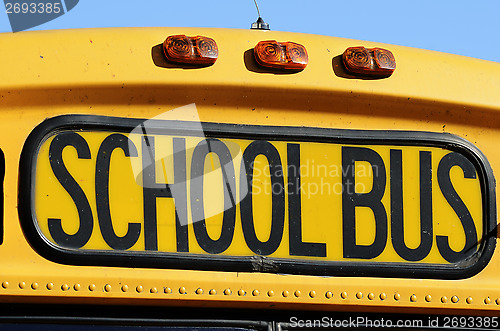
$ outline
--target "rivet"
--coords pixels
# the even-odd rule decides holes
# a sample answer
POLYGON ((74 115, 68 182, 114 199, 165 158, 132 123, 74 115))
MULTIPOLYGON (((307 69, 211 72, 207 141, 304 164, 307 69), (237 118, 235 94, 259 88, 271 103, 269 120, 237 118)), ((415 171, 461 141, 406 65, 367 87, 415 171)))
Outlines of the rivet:
POLYGON ((212 289, 209 291, 209 295, 216 295, 217 293, 218 292, 214 289, 212 289))
POLYGON ((500 298, 497 298, 495 302, 496 302, 497 305, 500 305, 500 298))
POLYGON ((399 293, 395 293, 394 298, 396 301, 400 300, 401 296, 399 293))
POLYGON ((129 288, 128 285, 124 284, 121 288, 122 292, 127 292, 129 288))
POLYGON ((167 287, 164 288, 164 293, 167 294, 171 294, 172 292, 171 288, 167 287))
POLYGON ((3 281, 5 282, 2 282, 2 286, 4 289, 8 288, 9 284, 7 281, 3 281))
POLYGON ((104 288, 104 289, 106 292, 110 292, 112 290, 112 286, 110 284, 106 284, 104 288))
POLYGON ((309 292, 309 295, 311 298, 315 298, 316 296, 316 292, 313 290, 309 292))
POLYGON ((19 288, 22 289, 24 289, 26 287, 26 283, 24 282, 20 282, 19 284, 19 288))
POLYGON ((282 296, 284 297, 288 297, 289 295, 289 291, 285 290, 282 292, 282 296))
POLYGON ((203 289, 199 288, 197 289, 196 289, 195 293, 199 295, 203 294, 204 290, 203 292, 203 289))
POLYGON ((370 293, 369 292, 368 297, 369 300, 373 300, 375 297, 374 293, 370 293))
POLYGON ((385 300, 387 297, 386 293, 384 293, 382 292, 379 296, 380 300, 385 300))
POLYGON ((414 294, 410 296, 410 301, 412 302, 416 302, 417 300, 417 296, 414 294))
POLYGON ((453 303, 457 303, 459 300, 458 296, 453 296, 451 299, 451 300, 453 303))
POLYGON ((47 282, 46 287, 48 290, 52 290, 54 288, 54 284, 52 283, 48 283, 47 282))
POLYGON ((274 291, 273 290, 269 290, 267 293, 268 296, 270 297, 274 296, 274 291))
POLYGON ((31 288, 34 290, 38 289, 39 285, 39 284, 35 282, 36 283, 32 283, 31 286, 31 288))
POLYGON ((300 290, 296 290, 294 293, 295 297, 300 297, 301 293, 301 291, 300 290))
POLYGON ((426 295, 425 299, 427 303, 428 302, 431 302, 432 298, 431 295, 426 295))
POLYGON ((446 296, 444 296, 441 298, 441 302, 443 303, 447 303, 448 299, 446 296))
POLYGON ((357 292, 356 295, 357 300, 358 299, 362 299, 363 297, 363 296, 362 292, 357 292))
POLYGON ((94 284, 90 284, 88 287, 89 291, 94 291, 96 289, 96 285, 94 284))
POLYGON ((157 293, 158 291, 156 287, 152 287, 150 290, 150 293, 157 293))
POLYGON ((225 289, 223 293, 225 294, 223 295, 231 295, 232 293, 231 289, 227 288, 228 289, 225 289))
POLYGON ((341 294, 341 298, 344 299, 346 299, 348 295, 347 292, 342 292, 341 294))
POLYGON ((486 304, 490 304, 491 302, 491 301, 490 297, 488 297, 484 299, 484 303, 486 304))
POLYGON ((136 287, 136 292, 140 293, 143 292, 143 286, 139 285, 136 287))
POLYGON ((260 292, 256 289, 255 288, 252 292, 252 295, 255 296, 259 296, 260 292))
POLYGON ((325 297, 329 299, 333 298, 333 293, 331 291, 327 291, 325 294, 325 297))
POLYGON ((68 291, 70 288, 71 287, 67 284, 63 284, 61 287, 62 290, 64 291, 68 291))
POLYGON ((246 293, 243 289, 239 289, 241 290, 238 290, 238 295, 241 296, 245 296, 246 294, 246 293))
POLYGON ((184 287, 180 287, 179 289, 179 293, 182 294, 186 294, 187 292, 186 288, 184 287))
POLYGON ((466 300, 467 305, 468 304, 472 304, 473 300, 473 298, 471 297, 467 297, 466 300))
POLYGON ((77 283, 76 285, 75 283, 73 287, 75 291, 79 291, 81 289, 81 285, 77 283))

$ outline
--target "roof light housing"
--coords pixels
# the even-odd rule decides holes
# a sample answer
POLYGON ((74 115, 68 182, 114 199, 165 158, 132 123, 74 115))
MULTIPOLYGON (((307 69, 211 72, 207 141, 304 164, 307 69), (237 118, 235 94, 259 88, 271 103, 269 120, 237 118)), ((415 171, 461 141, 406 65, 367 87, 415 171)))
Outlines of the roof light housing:
POLYGON ((396 67, 396 62, 394 56, 391 51, 380 48, 370 48, 368 49, 362 46, 352 47, 345 50, 342 56, 343 61, 346 71, 355 75, 362 75, 378 77, 386 77, 391 75, 394 71, 396 67))
POLYGON ((164 41, 163 46, 164 53, 169 61, 177 63, 201 65, 210 65, 216 62, 218 55, 218 46, 214 39, 208 37, 202 36, 189 37, 185 35, 171 35, 164 41))
POLYGON ((297 71, 302 70, 308 65, 308 55, 305 47, 300 44, 292 42, 278 42, 274 40, 269 40, 267 41, 260 41, 254 48, 254 54, 256 62, 261 66, 270 68, 288 70, 293 70, 297 71))

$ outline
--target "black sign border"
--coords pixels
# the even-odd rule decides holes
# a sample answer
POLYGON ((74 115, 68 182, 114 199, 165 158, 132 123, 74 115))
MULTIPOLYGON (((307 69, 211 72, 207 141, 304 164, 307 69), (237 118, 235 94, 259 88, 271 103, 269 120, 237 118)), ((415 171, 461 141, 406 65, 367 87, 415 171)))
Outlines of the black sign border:
MULTIPOLYGON (((330 129, 306 127, 266 126, 217 123, 201 123, 205 136, 219 138, 263 139, 273 141, 317 142, 356 145, 384 145, 437 147, 460 153, 468 158, 476 167, 483 195, 483 240, 477 253, 466 260, 447 265, 437 264, 383 262, 336 262, 277 258, 258 256, 245 257, 178 253, 83 250, 63 248, 48 241, 39 231, 31 203, 32 191, 37 153, 41 144, 48 135, 58 130, 95 130, 121 132, 129 132, 148 119, 139 119, 90 115, 62 115, 45 120, 32 131, 25 142, 20 159, 19 186, 19 202, 18 211, 22 228, 31 246, 43 257, 53 262, 68 265, 174 269, 241 272, 265 272, 269 273, 328 276, 383 277, 445 279, 462 279, 472 277, 484 269, 491 259, 495 249, 497 236, 495 180, 492 169, 486 157, 476 146, 464 139, 453 134, 411 131, 330 129)), ((198 136, 200 123, 193 122, 162 120, 148 120, 148 133, 185 135, 198 136)))

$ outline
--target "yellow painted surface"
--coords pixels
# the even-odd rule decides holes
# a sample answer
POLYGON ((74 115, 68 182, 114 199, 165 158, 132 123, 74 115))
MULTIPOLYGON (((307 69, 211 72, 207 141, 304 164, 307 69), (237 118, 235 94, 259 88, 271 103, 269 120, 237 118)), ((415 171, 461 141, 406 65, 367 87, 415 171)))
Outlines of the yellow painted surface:
MULTIPOLYGON (((4 239, 0 247, 0 283, 0 301, 21 301, 25 298, 43 302, 52 302, 64 297, 78 302, 171 305, 219 305, 245 307, 284 307, 292 309, 360 310, 371 311, 424 308, 443 313, 477 310, 498 312, 500 292, 500 261, 497 248, 490 262, 478 275, 459 280, 364 277, 324 277, 262 273, 247 273, 65 265, 45 260, 30 246, 23 234, 18 215, 18 179, 26 174, 18 173, 21 150, 29 133, 45 119, 66 114, 81 114, 150 119, 184 105, 195 103, 198 119, 190 112, 176 112, 173 119, 178 120, 257 125, 349 129, 448 132, 469 141, 484 153, 496 174, 500 168, 497 143, 500 138, 500 64, 456 56, 395 46, 320 36, 279 32, 183 28, 152 28, 148 29, 113 29, 37 32, 24 32, 0 35, 2 76, 0 83, 0 145, 6 160, 4 187, 4 239), (203 35, 216 39, 219 49, 219 58, 213 66, 202 68, 184 68, 167 64, 157 46, 172 34, 203 35), (301 73, 277 74, 257 69, 249 51, 261 40, 270 40, 301 42, 307 49, 310 63, 301 73), (348 46, 387 47, 396 57, 397 69, 390 78, 372 80, 347 77, 338 58, 348 46), (460 299, 456 304, 449 301, 454 294, 460 299), (203 296, 195 293, 197 287, 205 290, 203 296), (146 289, 140 293, 134 289, 139 285, 146 289), (216 290, 216 295, 206 295, 211 288, 216 290), (250 294, 256 288, 260 295, 250 294), (364 293, 360 300, 354 295, 364 293), (409 300, 415 293, 416 301, 409 300)), ((47 144, 40 149, 39 172, 41 183, 51 191, 48 198, 37 192, 36 200, 45 201, 36 212, 40 219, 50 218, 48 207, 58 204, 57 216, 74 217, 67 197, 51 176, 47 164, 47 144)), ((137 200, 140 194, 133 179, 122 181, 112 176, 111 196, 137 200), (129 192, 115 188, 118 180, 129 192)), ((473 180, 459 192, 475 215, 480 214, 478 203, 478 182, 473 180)), ((141 222, 140 206, 124 202, 124 207, 114 204, 112 212, 130 222, 141 222)), ((329 205, 305 199, 303 203, 304 217, 325 221, 322 217, 324 208, 334 208, 335 200, 329 205)), ((88 161, 89 167, 69 170, 83 182, 83 190, 92 191, 92 168, 95 158, 88 161)), ((335 159, 335 145, 324 147, 302 142, 304 158, 324 163, 314 149, 332 149, 331 157, 335 159)), ((89 142, 94 153, 107 133, 80 132, 89 142)), ((304 239, 312 241, 327 241, 327 233, 307 230, 310 221, 305 220, 304 239)), ((125 162, 118 154, 111 167, 131 178, 132 169, 117 165, 125 162)), ((107 249, 96 231, 86 249, 100 248, 107 249)), ((235 245, 227 251, 233 255, 251 255, 247 247, 235 245)), ((454 215, 441 206, 445 202, 436 200, 435 215, 454 215)), ((390 246, 379 259, 385 261, 398 260, 390 246)), ((416 148, 404 148, 405 159, 414 164, 416 148)), ((172 250, 166 230, 159 247, 166 251, 172 250)), ((172 204, 164 203, 157 211, 164 216, 172 212, 172 204)), ((404 192, 413 197, 411 171, 407 175, 408 185, 404 192)), ((446 263, 434 252, 427 262, 446 263)), ((387 160, 388 147, 374 147, 387 160)), ((75 158, 69 149, 63 156, 70 164, 75 158)), ((370 215, 363 215, 359 222, 365 222, 369 233, 370 215)), ((260 217, 267 219, 269 206, 258 211, 260 217)), ((286 257, 286 242, 275 254, 286 257)), ((429 148, 439 158, 446 152, 437 148, 429 148)), ((459 174, 452 174, 454 182, 466 181, 459 174)), ((267 230, 264 225, 257 230, 259 236, 265 236, 267 230)), ((332 248, 331 257, 339 258, 339 249, 332 248)), ((249 141, 231 141, 242 148, 249 141)), ((285 143, 275 142, 281 154, 285 143)), ((456 246, 460 246, 460 234, 456 232, 456 246)), ((235 238, 241 238, 241 229, 236 229, 235 238)), ((321 181, 321 176, 312 176, 311 181, 321 181)), ((216 238, 215 227, 208 232, 216 238)), ((262 186, 268 185, 263 174, 262 186)), ((408 208, 416 208, 413 200, 408 208)), ((194 244, 193 251, 202 252, 194 244)), ((133 250, 142 250, 139 243, 133 250)), ((213 217, 214 225, 221 220, 213 217)))

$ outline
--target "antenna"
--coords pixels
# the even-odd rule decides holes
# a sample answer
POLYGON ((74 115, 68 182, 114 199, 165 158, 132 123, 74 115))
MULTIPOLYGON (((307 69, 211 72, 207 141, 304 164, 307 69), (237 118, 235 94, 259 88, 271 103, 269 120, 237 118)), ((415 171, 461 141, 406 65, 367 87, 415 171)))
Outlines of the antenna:
POLYGON ((260 11, 256 0, 254 0, 255 5, 259 16, 256 22, 252 23, 251 28, 251 29, 266 30, 270 30, 269 25, 269 24, 265 22, 262 18, 260 14, 260 11))
POLYGON ((254 0, 255 5, 258 13, 258 16, 261 17, 259 8, 256 0, 254 0))

